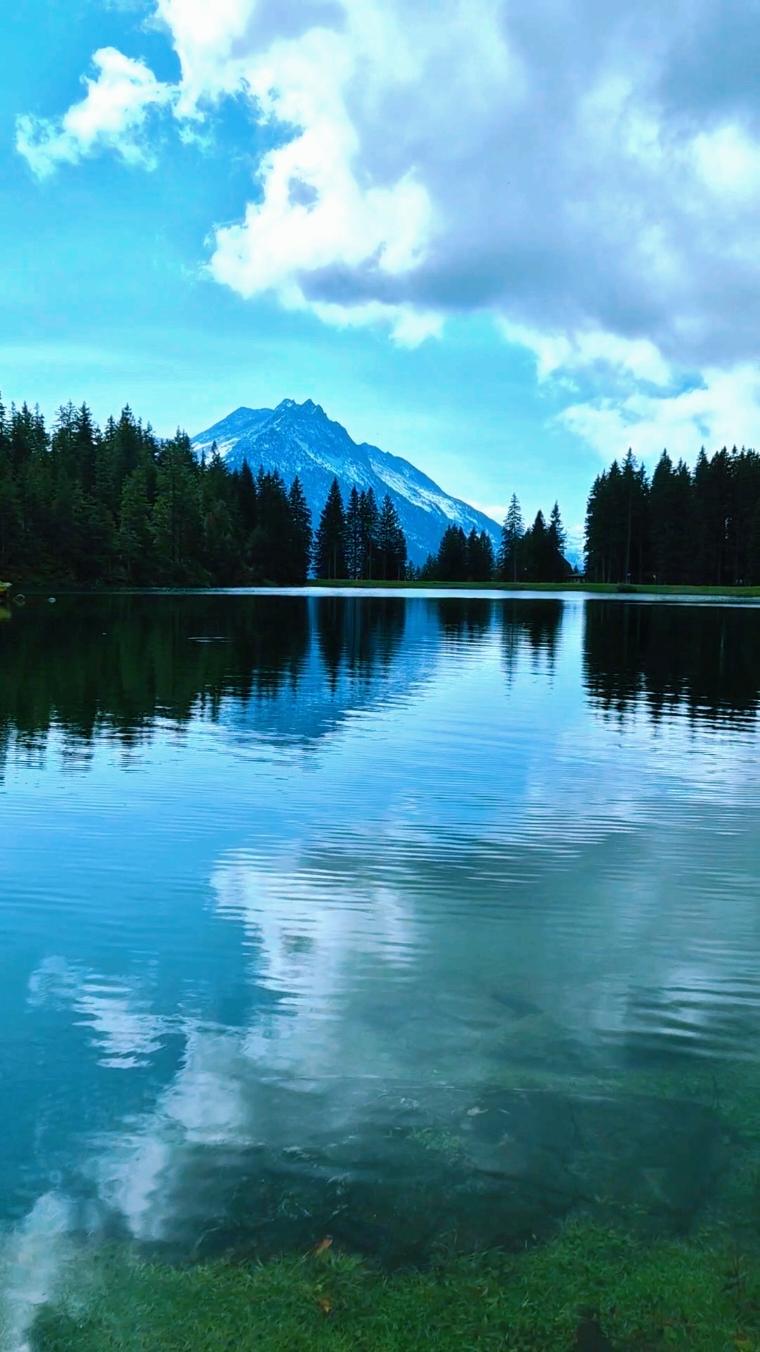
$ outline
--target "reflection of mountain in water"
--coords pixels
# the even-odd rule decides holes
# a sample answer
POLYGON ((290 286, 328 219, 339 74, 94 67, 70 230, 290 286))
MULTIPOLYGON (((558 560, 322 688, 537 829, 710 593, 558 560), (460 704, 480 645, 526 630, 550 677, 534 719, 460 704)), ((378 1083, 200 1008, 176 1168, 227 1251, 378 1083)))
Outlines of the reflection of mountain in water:
POLYGON ((607 715, 623 718, 641 710, 656 722, 668 714, 684 711, 691 717, 723 722, 756 715, 760 698, 760 611, 741 607, 594 602, 585 604, 584 657, 585 687, 591 706, 607 715))
POLYGON ((78 597, 61 600, 56 607, 31 609, 4 627, 0 641, 0 754, 12 738, 18 755, 40 756, 53 729, 62 736, 64 751, 72 755, 104 735, 130 749, 152 740, 158 721, 186 725, 192 718, 219 722, 235 735, 256 735, 310 743, 331 733, 350 711, 400 697, 429 675, 442 639, 473 646, 487 637, 498 615, 510 670, 525 647, 538 660, 542 653, 552 664, 562 603, 521 601, 495 608, 493 601, 474 598, 428 598, 190 594, 154 596, 78 597))
MULTIPOLYGON (((460 596, 436 598, 190 594, 63 598, 54 609, 41 602, 0 627, 0 758, 11 739, 17 755, 39 757, 55 729, 65 753, 82 765, 82 752, 103 735, 129 749, 152 740, 158 723, 188 724, 192 718, 221 723, 233 736, 259 736, 309 744, 331 734, 350 712, 401 698, 425 679, 452 643, 472 653, 496 631, 500 635, 503 667, 510 687, 523 660, 534 671, 552 675, 559 650, 564 603, 554 598, 503 600, 460 596)), ((584 682, 592 709, 622 716, 637 707, 654 720, 683 706, 692 716, 713 719, 755 714, 760 696, 760 616, 746 608, 631 604, 593 601, 584 607, 584 682)))
MULTIPOLYGON (((13 737, 18 751, 38 755, 54 728, 63 734, 65 748, 92 744, 98 736, 107 735, 128 748, 151 740, 159 720, 183 724, 198 718, 290 738, 321 736, 347 708, 378 698, 398 660, 405 624, 404 600, 324 602, 297 596, 185 596, 71 598, 42 613, 30 610, 7 627, 0 642, 3 679, 0 694, 0 747, 13 737)), ((435 625, 422 606, 417 614, 430 630, 435 625)), ((408 653, 414 665, 416 647, 408 653)))

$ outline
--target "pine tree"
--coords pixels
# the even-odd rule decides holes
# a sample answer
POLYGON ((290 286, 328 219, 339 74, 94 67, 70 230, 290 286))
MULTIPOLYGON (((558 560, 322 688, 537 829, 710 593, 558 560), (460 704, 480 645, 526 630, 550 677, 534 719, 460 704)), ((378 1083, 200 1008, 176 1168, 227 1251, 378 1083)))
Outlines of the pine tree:
POLYGON ((362 519, 360 498, 357 488, 353 485, 350 492, 348 506, 346 510, 346 554, 347 576, 352 579, 358 579, 362 576, 363 556, 363 540, 362 519))
POLYGON ((163 444, 158 457, 156 493, 152 509, 151 522, 158 575, 162 581, 180 583, 191 580, 193 576, 193 562, 198 559, 202 548, 202 526, 199 481, 200 472, 187 436, 178 432, 173 439, 163 444))
POLYGON ((145 471, 139 467, 127 475, 122 488, 119 518, 118 551, 125 580, 136 585, 151 582, 154 567, 153 550, 153 536, 151 530, 151 513, 145 471))
POLYGON ((521 549, 524 533, 524 525, 520 506, 517 496, 513 493, 503 524, 497 562, 497 570, 500 580, 516 583, 521 574, 521 549))
POLYGON ((543 512, 539 509, 532 525, 526 533, 524 539, 524 544, 527 574, 528 580, 534 582, 544 582, 553 580, 551 576, 554 559, 551 543, 543 512))
POLYGON ((478 532, 474 526, 467 538, 467 580, 474 582, 488 582, 492 580, 494 571, 494 553, 492 541, 487 532, 483 531, 478 532))
POLYGON ((372 580, 376 575, 376 559, 378 544, 378 531, 379 515, 374 490, 370 488, 360 494, 359 505, 359 513, 361 525, 361 562, 358 576, 366 580, 372 580))
POLYGON ((389 495, 385 494, 378 521, 377 535, 378 577, 385 580, 399 580, 403 579, 407 558, 407 544, 396 509, 389 495))
POLYGON ((334 477, 319 522, 314 549, 314 558, 316 577, 328 580, 344 579, 347 573, 346 554, 346 520, 338 479, 334 477))
POLYGON ((248 461, 244 460, 236 480, 238 499, 238 508, 242 529, 247 537, 257 526, 257 494, 255 480, 248 461))
POLYGON ((645 470, 637 462, 630 447, 624 459, 621 475, 621 489, 624 514, 624 538, 625 542, 622 572, 622 580, 629 582, 643 581, 647 571, 648 521, 648 484, 645 470))
POLYGON ((290 514, 288 542, 289 548, 288 569, 289 576, 287 580, 295 584, 302 584, 307 580, 312 550, 312 535, 311 512, 308 506, 300 479, 297 475, 291 485, 288 495, 290 514))
POLYGON ((257 511, 257 524, 251 538, 250 549, 251 568, 255 579, 274 583, 292 580, 292 556, 291 509, 285 483, 279 471, 266 471, 260 467, 256 479, 257 511))
POLYGON ((572 571, 565 557, 566 535, 562 521, 558 502, 555 501, 552 509, 547 533, 548 539, 548 561, 550 576, 545 580, 559 582, 566 581, 572 571))
POLYGON ((437 580, 452 582, 467 580, 468 559, 467 554, 467 538, 463 530, 460 526, 451 525, 444 531, 438 553, 436 564, 437 580))

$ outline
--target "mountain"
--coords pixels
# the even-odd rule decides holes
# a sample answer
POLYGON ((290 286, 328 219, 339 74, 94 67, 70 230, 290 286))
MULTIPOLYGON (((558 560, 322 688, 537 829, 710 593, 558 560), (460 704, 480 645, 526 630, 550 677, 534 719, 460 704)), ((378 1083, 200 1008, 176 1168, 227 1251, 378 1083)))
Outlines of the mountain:
POLYGON ((460 525, 468 534, 473 527, 487 532, 497 543, 500 532, 499 526, 482 512, 451 496, 409 462, 366 443, 356 444, 342 425, 328 418, 323 409, 309 399, 303 405, 286 398, 274 409, 251 409, 242 407, 191 440, 196 454, 209 453, 214 442, 229 469, 239 469, 246 459, 254 473, 261 464, 267 470, 279 469, 288 486, 297 473, 301 481, 316 524, 333 478, 338 479, 345 502, 353 485, 360 491, 372 487, 379 503, 387 492, 396 506, 406 536, 410 560, 421 564, 427 555, 437 551, 443 531, 451 524, 460 525))

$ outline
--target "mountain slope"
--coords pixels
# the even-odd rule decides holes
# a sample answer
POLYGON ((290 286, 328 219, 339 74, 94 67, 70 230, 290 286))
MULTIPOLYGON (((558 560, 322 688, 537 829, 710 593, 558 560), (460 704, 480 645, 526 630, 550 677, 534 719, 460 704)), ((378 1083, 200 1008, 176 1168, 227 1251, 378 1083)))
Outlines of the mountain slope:
POLYGON ((298 473, 316 523, 334 476, 338 479, 345 502, 353 485, 360 491, 372 487, 379 502, 387 491, 396 506, 407 540, 410 559, 418 563, 437 549, 444 530, 451 524, 459 525, 468 533, 473 528, 486 531, 497 542, 499 526, 478 510, 448 494, 411 463, 368 444, 356 444, 342 425, 328 418, 323 409, 309 400, 302 404, 286 398, 274 410, 241 408, 192 439, 196 454, 208 453, 215 442, 229 469, 237 469, 247 460, 254 473, 261 464, 267 470, 279 469, 288 485, 298 473))

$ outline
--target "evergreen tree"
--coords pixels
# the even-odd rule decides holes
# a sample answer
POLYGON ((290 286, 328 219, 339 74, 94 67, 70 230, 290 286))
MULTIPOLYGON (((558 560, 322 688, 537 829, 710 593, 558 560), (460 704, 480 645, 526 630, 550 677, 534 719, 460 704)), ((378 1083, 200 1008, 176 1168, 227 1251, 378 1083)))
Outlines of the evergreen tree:
POLYGON ((546 578, 547 581, 560 582, 567 580, 572 571, 565 557, 566 534, 562 521, 558 502, 555 501, 551 513, 547 532, 548 542, 548 550, 547 559, 550 576, 546 578))
POLYGON ((361 526, 360 533, 361 541, 360 548, 361 562, 358 576, 367 580, 372 580, 376 575, 376 560, 378 545, 379 512, 374 492, 371 487, 360 494, 359 503, 359 514, 361 526))
POLYGON ((468 555, 467 548, 467 538, 461 526, 450 525, 444 532, 441 541, 436 562, 436 572, 438 580, 451 582, 467 580, 468 555))
POLYGON ((125 581, 137 585, 149 583, 154 576, 153 537, 151 529, 151 511, 145 471, 139 466, 127 476, 122 487, 119 520, 118 547, 125 581))
POLYGON ((312 550, 312 532, 311 515, 300 479, 297 475, 291 485, 288 495, 288 502, 290 514, 288 542, 288 581, 295 584, 303 584, 308 576, 312 550))
POLYGON ((291 507, 283 478, 278 471, 266 471, 260 466, 256 480, 257 510, 257 524, 251 538, 250 553, 251 568, 255 579, 273 583, 293 580, 291 517, 291 507))
POLYGON ((386 580, 403 580, 407 558, 407 544, 396 509, 389 495, 385 494, 383 500, 377 526, 377 577, 386 580))
POLYGON ((691 530, 691 483, 688 469, 682 461, 675 468, 668 453, 664 450, 652 476, 649 495, 650 557, 654 581, 688 582, 690 563, 689 553, 691 530))
MULTIPOLYGON (((156 492, 152 510, 152 532, 158 578, 167 583, 183 583, 193 579, 193 563, 201 555, 203 538, 200 487, 200 469, 193 454, 189 438, 179 431, 173 439, 163 444, 157 458, 156 492)), ((124 457, 123 464, 129 464, 134 457, 124 457)))
POLYGON ((362 577, 362 571, 364 560, 362 512, 359 493, 355 485, 351 489, 348 506, 346 510, 346 554, 347 576, 352 579, 358 579, 362 577))
POLYGON ((494 572, 494 553, 492 541, 487 532, 483 530, 479 532, 473 527, 467 539, 467 579, 475 583, 492 581, 494 572))
POLYGON ((525 560, 528 580, 535 582, 544 582, 553 580, 552 575, 554 560, 552 545, 543 512, 539 510, 532 525, 526 533, 524 539, 525 560))
POLYGON ((499 579, 508 582, 517 582, 522 572, 521 548, 524 534, 524 525, 520 506, 517 496, 513 493, 502 528, 501 540, 497 560, 497 570, 499 579))
POLYGON ((333 580, 345 578, 347 573, 346 552, 346 523, 343 502, 337 478, 334 478, 331 485, 319 522, 314 549, 314 560, 316 576, 326 580, 333 580))
POLYGON ((627 581, 642 581, 647 574, 648 516, 648 488, 645 470, 636 461, 630 448, 623 462, 621 477, 621 490, 624 515, 624 545, 623 579, 627 581))
MULTIPOLYGON (((248 461, 244 460, 236 480, 238 500, 238 511, 243 531, 247 537, 255 530, 257 523, 257 493, 255 480, 248 461)), ((212 449, 216 447, 215 442, 212 449)))

